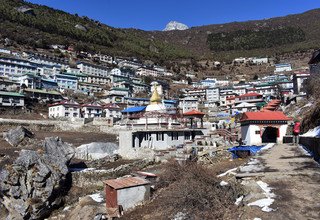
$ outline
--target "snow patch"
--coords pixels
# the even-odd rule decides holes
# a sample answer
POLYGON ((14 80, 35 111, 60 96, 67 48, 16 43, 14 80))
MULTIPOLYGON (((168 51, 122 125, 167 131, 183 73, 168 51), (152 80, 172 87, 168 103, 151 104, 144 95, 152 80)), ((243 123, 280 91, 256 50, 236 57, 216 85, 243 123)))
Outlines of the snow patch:
POLYGON ((266 183, 262 181, 258 181, 256 182, 259 186, 264 192, 263 194, 267 197, 266 198, 257 200, 258 201, 253 202, 248 204, 248 206, 257 206, 263 209, 260 209, 265 212, 270 212, 274 210, 275 209, 270 208, 269 206, 273 204, 274 200, 273 198, 276 196, 275 194, 271 192, 272 188, 266 183))
POLYGON ((257 181, 257 183, 264 192, 264 194, 268 197, 272 198, 275 197, 275 194, 271 192, 272 188, 266 183, 262 181, 257 181))
POLYGON ((263 219, 259 218, 256 217, 252 220, 261 220, 263 219))
POLYGON ((240 197, 236 199, 235 205, 237 205, 238 206, 241 202, 243 200, 244 196, 240 196, 240 197))
POLYGON ((222 181, 220 182, 220 186, 224 186, 228 185, 228 182, 222 181))
POLYGON ((246 164, 251 165, 255 165, 260 163, 258 159, 254 158, 256 159, 252 159, 252 157, 249 162, 246 164))
POLYGON ((312 154, 303 147, 305 146, 299 145, 298 144, 298 148, 300 148, 300 149, 304 155, 308 156, 312 156, 312 154))
POLYGON ((248 173, 251 172, 256 172, 260 171, 264 169, 264 166, 260 165, 261 164, 256 164, 252 165, 248 164, 249 165, 242 166, 239 168, 240 172, 248 173))
POLYGON ((71 207, 70 206, 66 206, 63 210, 63 211, 67 211, 70 210, 71 207))
POLYGON ((260 152, 270 149, 276 144, 274 143, 270 143, 261 148, 260 152))
POLYGON ((264 198, 248 204, 248 206, 257 206, 263 209, 260 209, 265 212, 269 212, 274 210, 273 209, 269 207, 274 201, 274 199, 268 198, 264 198))
POLYGON ((179 30, 185 30, 190 28, 186 25, 182 23, 175 21, 170 21, 166 26, 164 30, 163 31, 179 30))
POLYGON ((236 168, 231 169, 221 174, 217 175, 217 177, 221 177, 225 176, 229 174, 236 175, 236 174, 237 173, 233 172, 237 170, 237 166, 236 168))
POLYGON ((307 132, 299 136, 308 137, 320 137, 320 126, 317 126, 319 127, 315 127, 314 129, 311 129, 307 132))
POLYGON ((90 197, 95 201, 99 203, 103 202, 104 199, 103 198, 100 193, 96 193, 88 196, 90 197))
POLYGON ((104 172, 108 172, 107 170, 103 170, 102 168, 102 170, 98 170, 94 168, 70 168, 69 171, 72 172, 98 172, 96 173, 104 172))

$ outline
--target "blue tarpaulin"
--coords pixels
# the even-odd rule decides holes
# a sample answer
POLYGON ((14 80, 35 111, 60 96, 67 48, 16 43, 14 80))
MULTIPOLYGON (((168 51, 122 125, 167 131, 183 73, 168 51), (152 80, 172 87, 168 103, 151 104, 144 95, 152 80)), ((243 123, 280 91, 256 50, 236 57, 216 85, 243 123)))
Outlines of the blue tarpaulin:
POLYGON ((145 110, 146 106, 137 106, 135 107, 131 107, 126 109, 121 112, 123 113, 136 113, 141 112, 145 110))
POLYGON ((251 146, 236 146, 228 149, 228 151, 232 153, 233 159, 238 158, 240 157, 238 155, 237 152, 245 151, 250 152, 250 155, 254 155, 265 146, 259 146, 253 145, 251 146))

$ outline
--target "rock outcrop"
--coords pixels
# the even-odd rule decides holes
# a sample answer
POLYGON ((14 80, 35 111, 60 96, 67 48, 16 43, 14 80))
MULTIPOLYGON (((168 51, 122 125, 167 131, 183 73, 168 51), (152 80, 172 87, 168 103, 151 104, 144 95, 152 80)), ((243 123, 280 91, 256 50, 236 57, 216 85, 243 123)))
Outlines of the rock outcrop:
POLYGON ((10 145, 14 146, 14 147, 19 145, 26 137, 29 138, 33 138, 34 134, 32 132, 21 126, 18 126, 17 128, 9 130, 9 131, 3 133, 3 137, 10 145))
POLYGON ((52 138, 46 138, 43 144, 43 149, 38 151, 24 150, 21 151, 19 156, 13 164, 0 171, 0 200, 9 213, 6 217, 8 219, 42 219, 50 214, 53 209, 61 205, 64 196, 68 189, 70 182, 68 174, 68 165, 74 154, 74 150, 71 145, 62 142, 60 138, 50 137, 52 138))

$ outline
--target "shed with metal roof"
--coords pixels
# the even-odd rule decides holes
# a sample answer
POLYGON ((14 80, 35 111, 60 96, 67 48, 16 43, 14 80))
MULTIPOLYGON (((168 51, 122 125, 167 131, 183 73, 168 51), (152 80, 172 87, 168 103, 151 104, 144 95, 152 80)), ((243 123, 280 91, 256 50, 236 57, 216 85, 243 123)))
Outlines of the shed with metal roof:
POLYGON ((150 198, 150 182, 142 178, 138 177, 122 177, 122 178, 106 180, 105 183, 106 201, 107 211, 110 210, 121 209, 125 211, 138 205, 142 203, 150 198))

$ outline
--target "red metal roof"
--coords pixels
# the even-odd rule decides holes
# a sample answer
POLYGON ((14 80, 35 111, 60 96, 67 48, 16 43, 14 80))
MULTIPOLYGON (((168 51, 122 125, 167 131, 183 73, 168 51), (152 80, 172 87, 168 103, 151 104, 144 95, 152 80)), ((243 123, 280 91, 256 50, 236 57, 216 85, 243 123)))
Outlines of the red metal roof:
POLYGON ((87 107, 98 108, 102 108, 102 106, 97 104, 84 104, 80 106, 83 107, 87 107))
POLYGON ((202 116, 206 114, 204 113, 203 113, 194 109, 190 111, 183 114, 183 115, 188 116, 198 115, 202 116))
POLYGON ((238 96, 238 98, 249 97, 262 96, 261 94, 253 92, 249 92, 251 93, 248 93, 238 96))
POLYGON ((113 103, 111 103, 103 105, 103 108, 106 109, 119 109, 121 108, 117 105, 113 103))
POLYGON ((263 108, 263 109, 270 110, 275 110, 276 108, 276 106, 266 106, 264 107, 263 108))
POLYGON ((243 113, 243 115, 241 119, 241 122, 246 121, 250 121, 254 120, 261 121, 288 121, 292 119, 290 118, 288 118, 283 112, 279 111, 262 111, 258 112, 247 112, 243 113))
POLYGON ((226 100, 235 100, 236 96, 231 96, 233 97, 226 98, 226 100))
POLYGON ((63 101, 51 104, 47 105, 50 107, 62 105, 68 106, 79 107, 80 105, 78 103, 69 101, 70 100, 63 100, 63 101))
POLYGON ((150 182, 144 179, 137 177, 124 177, 122 178, 106 180, 105 183, 105 184, 110 186, 111 187, 115 189, 119 189, 133 187, 137 186, 150 184, 150 182))

